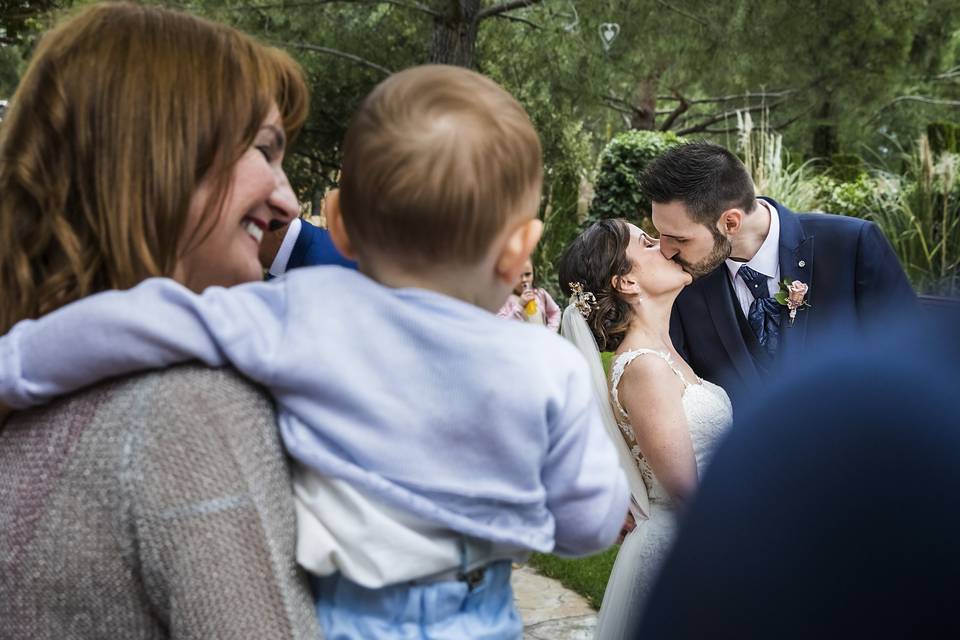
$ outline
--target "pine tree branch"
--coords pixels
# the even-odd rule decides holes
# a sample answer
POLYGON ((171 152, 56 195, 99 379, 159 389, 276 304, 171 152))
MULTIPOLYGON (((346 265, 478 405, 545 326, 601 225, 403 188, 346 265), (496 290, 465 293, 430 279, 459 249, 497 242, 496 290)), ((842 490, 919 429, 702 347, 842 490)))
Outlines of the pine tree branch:
MULTIPOLYGON (((685 101, 691 104, 713 103, 731 101, 739 99, 772 98, 782 98, 797 92, 796 88, 782 91, 774 92, 745 93, 722 96, 691 99, 685 101)), ((658 96, 657 101, 677 101, 682 99, 676 95, 671 95, 667 96, 658 96)))
POLYGON ((879 117, 883 111, 901 102, 920 102, 918 103, 940 106, 960 107, 960 101, 956 100, 942 99, 928 96, 912 95, 896 97, 884 105, 874 113, 875 114, 865 122, 869 123, 879 117))
POLYGON ((491 17, 517 22, 525 24, 530 26, 538 30, 544 28, 538 24, 524 18, 519 17, 506 14, 497 14, 491 17))
POLYGON ((395 0, 379 0, 379 2, 413 10, 421 12, 431 16, 435 18, 439 18, 443 17, 442 14, 427 7, 417 2, 408 3, 395 0))
POLYGON ((960 66, 956 66, 942 73, 935 76, 934 77, 935 80, 951 80, 960 77, 960 66))
POLYGON ((398 0, 311 0, 300 2, 285 2, 270 4, 261 4, 239 5, 224 8, 233 11, 242 11, 266 9, 281 9, 311 7, 332 4, 386 4, 416 11, 435 17, 442 17, 441 14, 418 2, 402 2, 398 0))
POLYGON ((516 9, 528 7, 541 4, 542 0, 509 0, 487 8, 480 10, 477 15, 478 21, 490 17, 496 16, 516 9))
POLYGON ((662 131, 667 131, 676 123, 677 119, 687 111, 691 103, 684 99, 682 95, 676 92, 676 96, 679 100, 677 107, 670 113, 665 121, 660 125, 659 130, 662 131))
POLYGON ((734 117, 739 112, 755 112, 765 110, 771 110, 782 104, 783 100, 777 103, 756 105, 747 108, 728 111, 712 116, 698 123, 675 132, 678 136, 682 136, 696 133, 705 132, 709 126, 726 119, 730 117, 734 117))
POLYGON ((345 59, 377 71, 386 76, 390 76, 393 72, 387 68, 356 55, 330 48, 302 43, 274 42, 274 43, 285 47, 289 47, 322 53, 345 59))
POLYGON ((614 103, 607 103, 606 106, 611 109, 620 113, 631 116, 635 114, 636 109, 621 106, 614 103))
POLYGON ((694 15, 684 11, 662 0, 657 0, 657 3, 671 11, 688 18, 696 22, 705 27, 709 27, 709 24, 704 20, 694 15))

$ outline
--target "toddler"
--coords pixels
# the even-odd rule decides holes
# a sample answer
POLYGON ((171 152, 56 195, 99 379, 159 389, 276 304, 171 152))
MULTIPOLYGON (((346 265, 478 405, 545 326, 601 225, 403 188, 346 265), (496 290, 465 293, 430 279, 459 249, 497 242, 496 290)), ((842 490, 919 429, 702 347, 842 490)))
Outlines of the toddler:
POLYGON ((210 288, 198 296, 169 279, 151 279, 132 289, 93 295, 38 319, 20 322, 0 342, 0 401, 21 409, 111 376, 198 359, 211 366, 232 365, 274 394, 283 442, 293 458, 299 562, 316 577, 317 613, 327 638, 520 638, 523 629, 512 602, 509 564, 533 551, 583 555, 604 549, 616 538, 627 511, 628 490, 613 447, 602 426, 584 360, 570 344, 550 332, 497 319, 493 313, 516 282, 542 232, 537 216, 543 163, 538 137, 520 104, 490 79, 458 67, 424 66, 397 73, 378 85, 362 104, 344 139, 341 190, 330 194, 327 225, 340 253, 357 261, 360 273, 336 267, 309 267, 291 271, 274 282, 210 288))
POLYGON ((497 314, 499 317, 510 318, 547 326, 551 330, 558 332, 562 313, 560 308, 545 289, 535 287, 532 261, 527 260, 519 277, 519 282, 497 314))

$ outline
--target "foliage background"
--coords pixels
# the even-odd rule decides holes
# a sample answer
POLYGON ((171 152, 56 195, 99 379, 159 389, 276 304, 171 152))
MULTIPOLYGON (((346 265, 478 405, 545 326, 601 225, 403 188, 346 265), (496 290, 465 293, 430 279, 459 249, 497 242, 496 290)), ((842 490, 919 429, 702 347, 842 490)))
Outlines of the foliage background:
MULTIPOLYGON (((618 135, 636 129, 629 136, 707 138, 737 150, 750 165, 761 192, 784 198, 800 210, 816 209, 873 217, 890 237, 916 285, 927 291, 953 291, 953 285, 945 285, 955 256, 956 197, 942 194, 947 175, 923 167, 952 167, 940 158, 960 117, 960 4, 954 0, 395 0, 188 0, 163 4, 229 23, 287 50, 304 65, 313 92, 311 118, 286 163, 291 180, 306 208, 315 207, 336 178, 341 140, 352 113, 364 95, 390 72, 430 61, 469 65, 499 81, 525 105, 543 140, 546 176, 542 210, 547 231, 534 259, 541 284, 557 294, 554 266, 562 249, 583 225, 601 216, 630 214, 641 223, 648 206, 627 189, 646 159, 621 157, 611 165, 618 135), (619 25, 618 37, 605 47, 598 30, 607 22, 619 25), (925 161, 919 139, 933 122, 943 126, 929 132, 932 150, 925 161)), ((39 34, 56 19, 90 0, 0 0, 0 99, 10 98, 39 34)))

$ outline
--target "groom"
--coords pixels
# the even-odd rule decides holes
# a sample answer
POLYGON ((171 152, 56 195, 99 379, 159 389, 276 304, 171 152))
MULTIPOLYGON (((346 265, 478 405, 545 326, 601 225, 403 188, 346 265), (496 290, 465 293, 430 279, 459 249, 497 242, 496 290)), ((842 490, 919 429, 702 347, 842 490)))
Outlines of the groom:
POLYGON ((769 198, 756 196, 751 178, 739 158, 721 146, 697 141, 673 148, 649 165, 642 178, 642 189, 652 203, 652 221, 660 234, 662 255, 679 263, 695 280, 678 296, 671 318, 671 339, 697 374, 724 387, 736 403, 745 393, 762 388, 763 381, 780 367, 794 364, 820 341, 839 330, 859 330, 892 310, 911 313, 916 307, 915 295, 889 243, 873 223, 850 217, 827 214, 797 214, 769 198), (783 303, 793 289, 794 312, 783 303), (784 280, 794 282, 791 288, 781 284, 784 280))

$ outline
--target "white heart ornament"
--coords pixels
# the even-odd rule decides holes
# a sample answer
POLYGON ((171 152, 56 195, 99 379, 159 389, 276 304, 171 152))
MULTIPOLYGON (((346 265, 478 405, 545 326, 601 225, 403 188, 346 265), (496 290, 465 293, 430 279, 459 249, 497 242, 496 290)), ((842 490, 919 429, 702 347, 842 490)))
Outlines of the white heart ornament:
POLYGON ((619 34, 620 30, 620 25, 617 23, 602 23, 599 27, 599 34, 602 42, 605 49, 608 50, 619 34))

